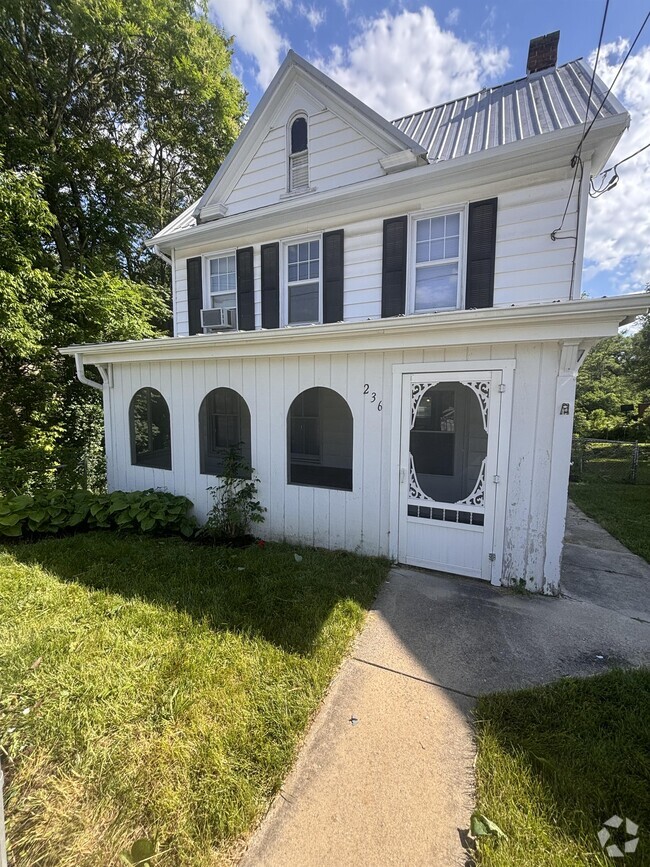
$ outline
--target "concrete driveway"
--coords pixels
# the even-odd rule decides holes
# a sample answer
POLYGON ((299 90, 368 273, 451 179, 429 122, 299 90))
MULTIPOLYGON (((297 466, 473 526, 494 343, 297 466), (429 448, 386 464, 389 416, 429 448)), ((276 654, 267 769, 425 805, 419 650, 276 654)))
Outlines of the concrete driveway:
POLYGON ((474 797, 472 707, 479 694, 547 682, 568 675, 588 675, 616 666, 650 664, 650 567, 570 505, 563 568, 563 596, 550 599, 500 590, 473 580, 397 567, 393 569, 349 658, 341 668, 303 745, 297 763, 242 859, 243 867, 406 866, 450 867, 467 863, 461 838, 468 827, 474 797))

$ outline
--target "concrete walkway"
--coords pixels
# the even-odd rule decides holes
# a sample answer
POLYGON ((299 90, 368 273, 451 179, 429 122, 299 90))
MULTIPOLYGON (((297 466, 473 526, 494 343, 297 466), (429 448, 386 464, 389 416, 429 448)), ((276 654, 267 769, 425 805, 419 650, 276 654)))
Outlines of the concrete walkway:
POLYGON ((380 592, 364 630, 332 686, 304 744, 295 767, 243 857, 241 867, 352 867, 406 865, 410 867, 451 867, 468 863, 462 841, 473 807, 474 786, 471 712, 475 697, 483 693, 543 683, 568 675, 588 675, 616 665, 638 665, 650 662, 650 566, 631 553, 573 506, 569 509, 563 572, 563 595, 557 599, 516 594, 467 579, 397 567, 380 592))

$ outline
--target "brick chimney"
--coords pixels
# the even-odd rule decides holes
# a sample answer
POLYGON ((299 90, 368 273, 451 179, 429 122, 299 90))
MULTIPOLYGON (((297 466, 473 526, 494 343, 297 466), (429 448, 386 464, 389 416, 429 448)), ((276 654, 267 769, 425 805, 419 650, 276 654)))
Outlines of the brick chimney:
POLYGON ((535 73, 555 66, 557 61, 557 53, 560 34, 560 30, 535 38, 530 41, 527 64, 527 74, 535 73))

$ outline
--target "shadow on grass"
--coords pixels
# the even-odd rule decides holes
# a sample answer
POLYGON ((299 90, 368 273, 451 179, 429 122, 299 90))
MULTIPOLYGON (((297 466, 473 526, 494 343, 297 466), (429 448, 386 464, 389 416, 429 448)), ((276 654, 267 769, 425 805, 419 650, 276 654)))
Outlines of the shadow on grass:
MULTIPOLYGON (((509 693, 500 693, 480 698, 476 710, 479 752, 478 769, 478 809, 499 825, 509 837, 508 841, 483 842, 480 863, 487 865, 526 865, 613 864, 602 850, 597 835, 604 822, 615 814, 639 825, 637 852, 625 858, 625 863, 650 865, 650 669, 631 671, 616 670, 592 678, 564 680, 551 685, 509 693)), ((627 838, 623 829, 612 830, 608 845, 616 844, 622 849, 627 838)))
POLYGON ((12 545, 10 551, 17 561, 27 564, 38 564, 60 579, 181 611, 215 630, 229 630, 261 638, 288 652, 306 655, 311 653, 332 610, 342 602, 368 609, 390 567, 385 560, 361 557, 345 552, 328 552, 279 544, 256 545, 237 550, 196 546, 175 538, 157 539, 96 532, 55 539, 12 545))

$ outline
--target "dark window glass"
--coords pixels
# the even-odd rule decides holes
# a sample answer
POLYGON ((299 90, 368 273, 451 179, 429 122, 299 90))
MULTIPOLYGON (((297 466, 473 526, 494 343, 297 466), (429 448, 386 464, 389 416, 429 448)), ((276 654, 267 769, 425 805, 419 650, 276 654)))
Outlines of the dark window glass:
POLYGON ((299 153, 306 150, 308 146, 307 123, 306 119, 303 117, 298 117, 293 122, 291 126, 291 154, 299 153))
POLYGON ((247 472, 241 477, 250 478, 251 448, 251 435, 250 412, 244 399, 234 390, 227 388, 217 388, 210 392, 202 402, 199 413, 200 473, 219 476, 223 474, 226 456, 231 449, 238 449, 248 468, 247 472))
POLYGON ((171 450, 170 417, 168 405, 161 393, 153 388, 146 387, 137 391, 132 398, 129 409, 129 414, 131 449, 131 461, 134 465, 171 470, 171 450))
POLYGON ((303 392, 292 402, 288 417, 288 483, 352 491, 353 418, 347 403, 340 395, 328 388, 316 387, 303 392))
MULTIPOLYGON (((443 503, 456 503, 468 497, 475 488, 484 469, 484 462, 487 452, 487 440, 480 400, 473 389, 459 382, 438 384, 427 389, 420 398, 410 436, 410 451, 418 485, 426 496, 443 503)), ((467 523, 466 519, 458 519, 457 514, 452 520, 467 523)))

